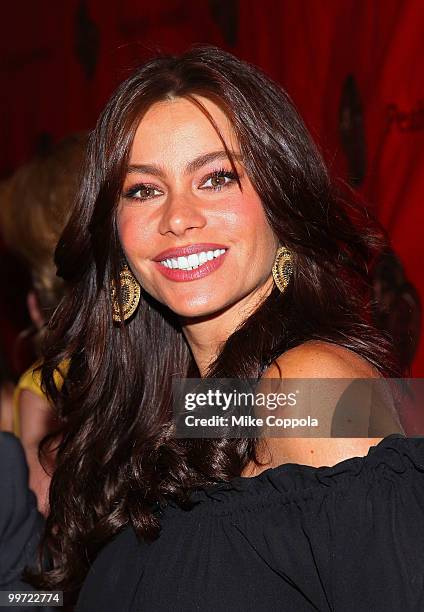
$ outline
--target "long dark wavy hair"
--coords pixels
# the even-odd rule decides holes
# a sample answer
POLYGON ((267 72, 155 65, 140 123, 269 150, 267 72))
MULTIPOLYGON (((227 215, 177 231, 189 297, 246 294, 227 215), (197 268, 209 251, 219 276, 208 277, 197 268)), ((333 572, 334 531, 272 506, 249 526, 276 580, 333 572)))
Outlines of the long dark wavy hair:
POLYGON ((200 45, 181 55, 153 58, 120 85, 104 109, 90 138, 84 175, 76 207, 56 249, 57 273, 67 281, 69 291, 50 320, 41 378, 61 420, 61 439, 50 489, 50 509, 42 549, 51 567, 32 575, 37 586, 76 594, 97 551, 128 524, 146 541, 156 538, 161 528, 153 508, 171 498, 184 505, 191 489, 238 476, 250 460, 256 461, 256 439, 176 439, 172 432, 171 376, 200 376, 176 315, 144 292, 136 315, 123 325, 112 324, 110 282, 118 282, 122 253, 117 232, 116 213, 135 130, 147 109, 156 102, 182 96, 199 105, 198 95, 217 103, 232 123, 239 142, 247 174, 260 197, 270 226, 280 241, 292 251, 294 271, 289 286, 282 295, 276 287, 228 339, 206 375, 210 377, 258 379, 266 367, 288 349, 312 339, 335 343, 356 352, 377 368, 382 376, 401 376, 390 339, 370 324, 370 271, 377 254, 387 246, 386 234, 366 209, 334 188, 318 151, 286 93, 256 68, 217 48, 200 45), (72 362, 63 387, 57 390, 52 374, 66 358, 72 362))

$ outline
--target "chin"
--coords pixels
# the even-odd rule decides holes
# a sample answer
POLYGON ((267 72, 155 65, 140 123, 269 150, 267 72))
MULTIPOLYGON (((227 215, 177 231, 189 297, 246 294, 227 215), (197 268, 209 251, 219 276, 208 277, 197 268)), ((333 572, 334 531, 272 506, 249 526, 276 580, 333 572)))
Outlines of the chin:
POLYGON ((226 305, 225 303, 221 304, 207 302, 195 303, 183 303, 181 301, 176 304, 168 304, 168 307, 177 315, 183 318, 202 318, 214 315, 225 309, 226 305))

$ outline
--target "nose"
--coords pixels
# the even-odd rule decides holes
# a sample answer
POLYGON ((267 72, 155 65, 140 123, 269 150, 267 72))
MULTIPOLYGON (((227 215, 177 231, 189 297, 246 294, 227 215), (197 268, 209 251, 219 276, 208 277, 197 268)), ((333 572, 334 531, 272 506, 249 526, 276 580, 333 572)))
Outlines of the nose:
POLYGON ((169 197, 163 209, 162 215, 160 219, 158 229, 161 234, 165 235, 170 233, 176 236, 183 236, 188 230, 196 228, 201 230, 206 224, 206 218, 201 209, 201 204, 190 194, 175 194, 169 197))

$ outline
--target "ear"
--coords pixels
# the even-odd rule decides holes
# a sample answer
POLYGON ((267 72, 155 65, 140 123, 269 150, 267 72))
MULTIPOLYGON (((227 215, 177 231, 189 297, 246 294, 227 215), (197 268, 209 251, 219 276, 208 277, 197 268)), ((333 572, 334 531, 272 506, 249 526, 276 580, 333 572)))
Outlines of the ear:
POLYGON ((32 290, 27 293, 27 307, 32 321, 35 326, 38 330, 42 328, 45 323, 43 316, 42 316, 36 291, 32 290))

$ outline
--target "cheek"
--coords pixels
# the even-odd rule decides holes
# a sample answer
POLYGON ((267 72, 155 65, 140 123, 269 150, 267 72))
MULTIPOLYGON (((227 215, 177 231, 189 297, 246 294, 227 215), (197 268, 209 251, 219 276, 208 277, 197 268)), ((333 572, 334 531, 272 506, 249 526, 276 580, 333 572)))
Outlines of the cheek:
POLYGON ((249 251, 260 251, 262 255, 277 248, 277 240, 267 220, 262 203, 256 192, 252 192, 241 198, 237 204, 237 208, 234 212, 233 221, 234 226, 237 226, 239 233, 249 239, 249 251))
POLYGON ((131 213, 133 212, 124 210, 118 214, 117 225, 119 238, 124 251, 129 254, 141 254, 140 251, 143 250, 143 245, 149 244, 149 236, 146 224, 141 222, 138 215, 131 213))

